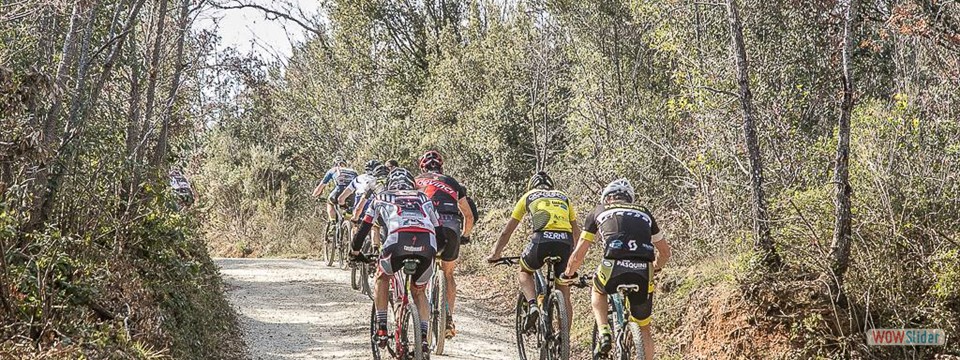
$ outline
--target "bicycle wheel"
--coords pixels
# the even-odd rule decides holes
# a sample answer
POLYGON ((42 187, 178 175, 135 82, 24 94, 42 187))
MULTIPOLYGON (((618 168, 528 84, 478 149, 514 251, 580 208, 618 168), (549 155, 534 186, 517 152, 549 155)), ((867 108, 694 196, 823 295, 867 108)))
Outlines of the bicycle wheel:
POLYGON ((323 257, 325 261, 327 266, 332 266, 334 260, 335 238, 336 234, 332 234, 334 231, 333 222, 327 221, 324 231, 323 236, 324 237, 322 247, 323 245, 323 257))
POLYGON ((542 356, 541 359, 562 360, 569 359, 570 348, 569 331, 569 317, 566 311, 565 301, 560 290, 554 290, 549 299, 545 321, 548 328, 544 337, 547 339, 546 343, 547 353, 546 357, 542 356))
POLYGON ((377 343, 377 340, 375 336, 377 328, 376 309, 375 305, 371 305, 370 324, 370 334, 371 348, 374 360, 380 360, 384 358, 381 354, 381 350, 377 343))
POLYGON ((352 240, 351 236, 352 234, 352 222, 345 220, 341 222, 340 229, 340 241, 338 242, 339 258, 339 265, 342 270, 346 270, 346 269, 349 264, 347 260, 348 249, 350 248, 350 243, 352 240))
POLYGON ((529 311, 529 304, 522 292, 518 296, 516 307, 515 332, 520 360, 533 360, 542 358, 540 348, 542 342, 539 337, 539 332, 536 325, 529 333, 524 327, 526 318, 529 311))
POLYGON ((360 274, 360 265, 356 264, 350 264, 351 278, 351 288, 354 290, 360 290, 360 280, 359 282, 360 274))
POLYGON ((635 360, 644 358, 643 337, 639 325, 629 320, 626 327, 622 333, 622 340, 617 348, 618 356, 617 358, 621 360, 635 360))
POLYGON ((448 300, 446 294, 446 279, 442 271, 437 267, 434 272, 430 292, 431 313, 430 326, 430 330, 428 340, 432 349, 434 354, 442 355, 446 339, 445 335, 448 318, 448 300))
MULTIPOLYGON (((616 339, 619 332, 618 319, 617 321, 615 310, 616 306, 612 298, 608 306, 608 323, 611 327, 611 331, 612 339, 616 339)), ((610 359, 609 355, 605 357, 598 356, 594 351, 597 347, 599 339, 599 329, 595 321, 593 321, 592 340, 590 350, 592 355, 592 359, 596 360, 605 359, 610 359)))
POLYGON ((361 292, 360 277, 362 276, 361 269, 365 264, 361 264, 351 263, 349 264, 351 275, 351 288, 354 290, 360 290, 361 292))
POLYGON ((420 317, 415 303, 410 303, 405 306, 403 317, 399 326, 399 341, 401 354, 403 354, 402 359, 423 360, 427 358, 423 351, 422 345, 424 335, 420 328, 420 317))
POLYGON ((334 226, 335 227, 334 232, 335 234, 332 248, 333 260, 330 265, 335 267, 339 267, 343 261, 342 245, 343 239, 343 234, 342 221, 337 221, 334 226))
POLYGON ((598 327, 594 321, 592 332, 592 337, 590 349, 592 356, 592 360, 600 360, 605 358, 600 356, 595 352, 599 339, 599 331, 598 327))
MULTIPOLYGON (((376 274, 376 269, 375 264, 359 264, 359 277, 358 279, 361 293, 367 295, 369 299, 373 300, 373 295, 371 283, 373 281, 376 274)), ((365 254, 372 254, 372 245, 368 239, 361 251, 365 254)))

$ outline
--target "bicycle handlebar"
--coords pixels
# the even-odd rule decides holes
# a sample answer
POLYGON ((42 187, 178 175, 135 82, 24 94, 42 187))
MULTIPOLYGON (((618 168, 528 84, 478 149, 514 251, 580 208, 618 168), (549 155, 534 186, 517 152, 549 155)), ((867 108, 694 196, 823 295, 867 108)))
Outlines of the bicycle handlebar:
POLYGON ((570 284, 570 286, 580 288, 586 288, 592 286, 592 282, 595 276, 595 273, 589 273, 581 276, 577 278, 575 283, 570 284))
POLYGON ((350 262, 365 264, 373 264, 377 262, 379 257, 379 254, 375 253, 363 253, 359 254, 364 257, 363 258, 367 261, 352 261, 350 262))

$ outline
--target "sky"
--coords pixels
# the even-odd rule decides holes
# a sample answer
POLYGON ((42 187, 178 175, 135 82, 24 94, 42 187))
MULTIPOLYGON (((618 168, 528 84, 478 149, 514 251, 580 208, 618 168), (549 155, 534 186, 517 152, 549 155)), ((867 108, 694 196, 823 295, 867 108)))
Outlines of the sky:
MULTIPOLYGON (((262 10, 250 8, 223 10, 209 8, 202 13, 194 24, 195 29, 215 29, 221 38, 220 48, 234 47, 242 53, 254 53, 268 61, 278 60, 278 56, 284 64, 290 56, 292 51, 291 41, 300 42, 305 38, 305 31, 293 22, 281 19, 270 20, 262 10)), ((319 2, 315 0, 286 0, 308 16, 319 14, 319 2)), ((262 0, 239 0, 247 4, 257 4, 275 10, 283 10, 282 1, 262 0)), ((213 0, 219 3, 229 5, 238 5, 237 0, 213 0)), ((291 14, 300 18, 300 13, 291 14)))

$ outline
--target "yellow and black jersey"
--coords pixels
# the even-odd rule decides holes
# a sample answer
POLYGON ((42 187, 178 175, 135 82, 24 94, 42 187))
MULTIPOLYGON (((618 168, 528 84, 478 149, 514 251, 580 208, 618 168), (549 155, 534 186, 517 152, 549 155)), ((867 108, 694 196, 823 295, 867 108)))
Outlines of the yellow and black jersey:
POLYGON ((640 259, 653 260, 654 250, 652 243, 662 240, 663 235, 654 217, 645 207, 630 203, 612 203, 600 205, 587 215, 581 237, 589 241, 594 241, 595 236, 599 236, 605 247, 605 258, 612 259, 640 259))
POLYGON ((528 211, 531 215, 532 230, 535 232, 550 231, 563 232, 572 232, 572 224, 575 220, 576 213, 567 195, 561 191, 551 190, 534 189, 524 194, 516 204, 511 217, 519 222, 528 211))

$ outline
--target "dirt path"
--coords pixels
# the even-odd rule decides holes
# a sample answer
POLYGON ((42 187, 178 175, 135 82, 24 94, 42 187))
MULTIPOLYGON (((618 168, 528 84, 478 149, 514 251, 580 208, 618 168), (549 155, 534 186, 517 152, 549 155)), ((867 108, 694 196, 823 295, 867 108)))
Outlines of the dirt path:
MULTIPOLYGON (((370 359, 368 334, 370 301, 363 295, 349 287, 349 272, 326 267, 315 261, 279 259, 216 259, 222 274, 227 283, 231 302, 239 311, 245 334, 245 339, 253 359, 370 359)), ((457 323, 461 333, 446 344, 447 356, 433 356, 432 359, 508 359, 517 357, 512 329, 495 323, 505 319, 493 319, 475 306, 470 299, 462 299, 458 306, 457 323)))

